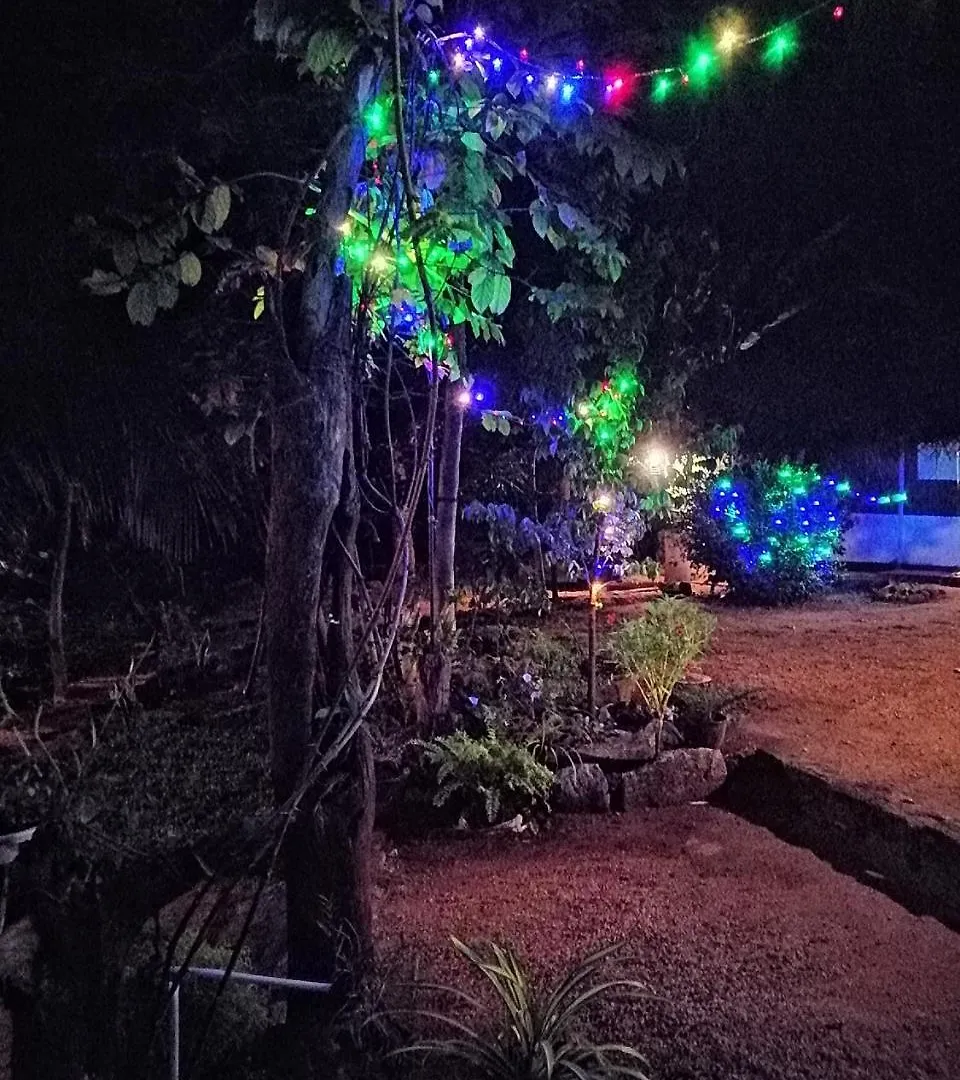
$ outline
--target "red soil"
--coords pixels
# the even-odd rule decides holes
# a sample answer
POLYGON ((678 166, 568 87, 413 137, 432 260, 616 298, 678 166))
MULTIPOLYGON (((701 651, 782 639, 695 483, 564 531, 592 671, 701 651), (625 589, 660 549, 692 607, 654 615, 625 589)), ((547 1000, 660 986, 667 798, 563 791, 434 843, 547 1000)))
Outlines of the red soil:
POLYGON ((807 763, 847 781, 864 784, 896 804, 960 822, 960 590, 949 590, 942 599, 928 604, 901 606, 846 596, 801 609, 722 609, 712 649, 702 667, 717 683, 758 687, 758 695, 746 705, 735 741, 765 747, 795 761, 807 763))
POLYGON ((482 837, 413 844, 388 861, 379 904, 380 936, 387 951, 421 967, 421 975, 448 982, 463 979, 462 963, 452 956, 448 936, 509 942, 534 961, 534 971, 552 978, 598 945, 624 939, 631 948, 630 976, 642 978, 658 996, 644 1000, 607 1002, 591 1015, 591 1035, 631 1043, 648 1054, 658 1080, 957 1080, 960 1057, 960 938, 932 920, 913 917, 889 899, 837 873, 808 852, 782 844, 765 831, 710 807, 687 807, 617 817, 561 819, 540 838, 482 837))

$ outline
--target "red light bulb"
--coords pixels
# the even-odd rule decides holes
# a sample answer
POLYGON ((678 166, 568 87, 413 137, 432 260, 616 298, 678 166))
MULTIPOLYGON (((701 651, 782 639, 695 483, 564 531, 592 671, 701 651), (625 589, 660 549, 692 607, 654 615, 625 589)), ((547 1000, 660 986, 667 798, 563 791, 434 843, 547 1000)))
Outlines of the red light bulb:
POLYGON ((832 14, 834 21, 840 21, 844 16, 844 6, 841 4, 837 4, 833 9, 832 14))
POLYGON ((522 48, 519 53, 520 60, 525 62, 528 60, 529 56, 528 50, 526 48, 522 48))
POLYGON ((684 73, 681 79, 682 85, 687 86, 690 80, 688 74, 684 73))
POLYGON ((583 73, 585 69, 585 62, 582 58, 576 62, 576 68, 579 73, 583 73))

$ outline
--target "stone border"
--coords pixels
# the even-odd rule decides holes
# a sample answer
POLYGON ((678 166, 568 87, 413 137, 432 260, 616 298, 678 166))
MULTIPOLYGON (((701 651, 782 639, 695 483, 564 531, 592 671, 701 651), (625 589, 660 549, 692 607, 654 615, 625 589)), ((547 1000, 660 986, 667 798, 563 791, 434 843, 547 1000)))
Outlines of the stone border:
POLYGON ((728 758, 728 779, 711 802, 771 831, 782 840, 807 848, 839 869, 885 893, 916 915, 932 915, 954 930, 960 931, 960 827, 896 810, 857 787, 781 759, 766 751, 759 750, 728 758))

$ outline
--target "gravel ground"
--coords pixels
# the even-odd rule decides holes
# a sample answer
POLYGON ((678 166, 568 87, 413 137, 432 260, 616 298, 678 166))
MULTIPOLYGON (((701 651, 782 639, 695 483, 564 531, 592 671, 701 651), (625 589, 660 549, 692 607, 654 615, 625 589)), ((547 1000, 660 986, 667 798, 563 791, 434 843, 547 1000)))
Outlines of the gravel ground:
POLYGON ((738 737, 800 762, 814 764, 847 781, 865 784, 891 802, 960 823, 960 589, 951 589, 937 602, 908 606, 879 603, 848 595, 798 609, 722 609, 713 646, 702 667, 719 683, 756 686, 760 692, 749 705, 738 737))
POLYGON ((889 899, 835 872, 808 852, 783 844, 766 831, 705 805, 606 817, 557 818, 539 838, 485 835, 404 845, 386 864, 378 907, 379 934, 386 953, 448 983, 463 973, 459 961, 451 958, 448 936, 509 942, 549 977, 602 944, 626 939, 637 957, 630 973, 643 979, 658 997, 606 1004, 594 1014, 594 1033, 630 1043, 647 1053, 659 1080, 956 1080, 960 1077, 960 938, 933 920, 913 917, 889 899))

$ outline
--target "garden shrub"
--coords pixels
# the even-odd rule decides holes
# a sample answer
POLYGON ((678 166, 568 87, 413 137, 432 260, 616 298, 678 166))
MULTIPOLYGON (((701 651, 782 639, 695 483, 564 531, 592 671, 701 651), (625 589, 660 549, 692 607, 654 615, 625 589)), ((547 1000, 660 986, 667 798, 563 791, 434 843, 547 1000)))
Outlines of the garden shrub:
POLYGON ((844 504, 850 485, 821 477, 815 468, 758 461, 735 473, 723 474, 694 504, 691 515, 688 543, 691 560, 710 569, 712 580, 726 582, 731 597, 742 603, 795 604, 823 592, 837 581, 845 517, 844 504))
POLYGON ((512 951, 491 943, 474 949, 453 938, 454 948, 491 987, 501 1015, 494 1026, 473 1026, 489 1012, 485 1002, 457 987, 430 987, 446 993, 464 1015, 453 1015, 437 1009, 423 1010, 423 1017, 436 1026, 437 1022, 450 1032, 450 1038, 433 1038, 405 1047, 397 1053, 445 1058, 455 1075, 481 1080, 613 1080, 622 1078, 647 1079, 647 1060, 635 1049, 623 1044, 595 1044, 582 1035, 582 1020, 590 1004, 605 997, 650 993, 645 985, 633 979, 605 976, 604 963, 617 952, 616 947, 600 950, 569 971, 555 986, 541 990, 512 951))
POLYGON ((692 662, 702 656, 708 646, 716 624, 715 618, 693 602, 665 597, 650 604, 641 617, 624 623, 613 632, 610 641, 616 663, 628 677, 635 680, 642 701, 657 725, 658 750, 660 734, 671 695, 692 662))
POLYGON ((437 789, 432 801, 436 807, 449 806, 471 824, 490 824, 518 813, 529 813, 538 807, 546 808, 546 797, 553 780, 553 774, 524 746, 499 736, 491 730, 478 739, 460 731, 421 744, 427 764, 432 769, 437 789))

